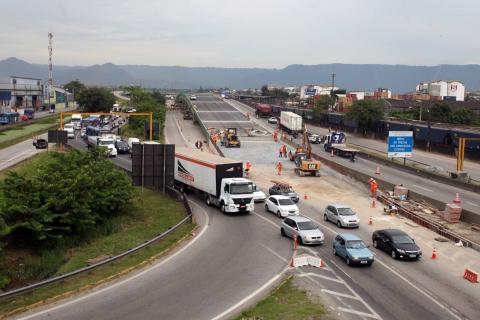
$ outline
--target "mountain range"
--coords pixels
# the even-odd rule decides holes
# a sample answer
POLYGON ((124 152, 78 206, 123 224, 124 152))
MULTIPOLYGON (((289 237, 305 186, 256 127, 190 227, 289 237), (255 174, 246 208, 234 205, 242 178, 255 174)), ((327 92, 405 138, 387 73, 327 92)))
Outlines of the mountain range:
MULTIPOLYGON (((305 84, 331 83, 331 74, 336 73, 335 85, 350 91, 359 90, 373 90, 380 87, 389 89, 395 93, 402 93, 414 91, 417 84, 423 81, 442 80, 458 80, 465 84, 467 91, 480 91, 480 65, 454 65, 420 66, 372 64, 348 64, 290 65, 282 69, 254 68, 225 68, 203 67, 161 66, 137 65, 116 65, 109 62, 101 65, 85 66, 53 66, 54 84, 63 84, 76 79, 88 85, 115 86, 134 84, 152 88, 179 89, 218 88, 259 88, 265 84, 288 86, 299 86, 305 84)), ((0 61, 0 75, 7 76, 11 75, 42 79, 46 81, 48 74, 48 65, 32 64, 16 58, 9 58, 0 61)))

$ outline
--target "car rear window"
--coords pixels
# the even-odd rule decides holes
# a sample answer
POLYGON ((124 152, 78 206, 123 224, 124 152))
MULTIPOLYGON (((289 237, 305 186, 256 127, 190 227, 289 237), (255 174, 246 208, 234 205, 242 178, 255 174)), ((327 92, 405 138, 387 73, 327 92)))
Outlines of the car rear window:
POLYGON ((289 199, 279 199, 278 202, 279 200, 279 204, 284 206, 293 205, 294 203, 289 199))

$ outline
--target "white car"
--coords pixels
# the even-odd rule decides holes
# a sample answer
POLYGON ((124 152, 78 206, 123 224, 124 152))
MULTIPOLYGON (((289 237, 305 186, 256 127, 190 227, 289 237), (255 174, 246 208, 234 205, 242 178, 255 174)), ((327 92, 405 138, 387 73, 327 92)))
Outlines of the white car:
POLYGON ((254 202, 262 202, 266 200, 266 195, 261 189, 256 186, 256 184, 253 184, 254 193, 253 194, 254 202))
POLYGON ((82 127, 80 131, 80 134, 81 138, 85 138, 86 132, 86 128, 84 127, 82 127))
POLYGON ((128 137, 127 144, 130 152, 131 152, 133 144, 136 143, 140 143, 140 139, 132 137, 130 137, 129 139, 128 137))
POLYGON ((278 119, 275 117, 271 117, 268 119, 268 123, 272 124, 276 124, 278 123, 278 119))
POLYGON ((265 202, 265 208, 267 212, 271 212, 275 214, 279 217, 285 217, 293 215, 299 215, 299 210, 295 203, 288 197, 280 195, 273 195, 268 198, 265 202))
POLYGON ((70 123, 63 125, 63 130, 66 131, 67 131, 67 135, 68 139, 74 139, 75 136, 74 131, 75 133, 74 124, 70 123))

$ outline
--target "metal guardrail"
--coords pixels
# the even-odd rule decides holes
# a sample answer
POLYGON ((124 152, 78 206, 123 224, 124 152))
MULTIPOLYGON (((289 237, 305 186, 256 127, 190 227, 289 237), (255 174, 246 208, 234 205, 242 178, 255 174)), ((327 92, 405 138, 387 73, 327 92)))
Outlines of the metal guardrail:
POLYGON ((193 214, 191 208, 185 195, 174 189, 169 187, 167 187, 169 191, 182 197, 182 202, 188 214, 187 216, 175 225, 166 231, 147 241, 135 247, 117 255, 83 268, 52 278, 30 285, 20 288, 0 293, 0 298, 10 297, 27 292, 55 283, 62 281, 77 275, 91 271, 99 267, 113 262, 136 252, 160 240, 177 229, 179 227, 192 219, 193 214))

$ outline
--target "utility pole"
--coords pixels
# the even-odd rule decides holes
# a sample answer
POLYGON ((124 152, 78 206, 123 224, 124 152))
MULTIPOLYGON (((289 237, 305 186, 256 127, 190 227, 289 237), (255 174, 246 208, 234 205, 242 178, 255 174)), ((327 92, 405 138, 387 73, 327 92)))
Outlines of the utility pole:
POLYGON ((332 111, 334 111, 334 103, 335 105, 334 93, 335 79, 336 74, 335 73, 331 73, 330 75, 332 80, 331 93, 332 102, 332 106, 331 107, 332 111))
POLYGON ((52 33, 48 33, 49 42, 48 49, 49 56, 48 77, 48 108, 50 111, 51 105, 51 89, 53 86, 53 79, 52 60, 52 55, 53 47, 52 43, 53 35, 52 33))

